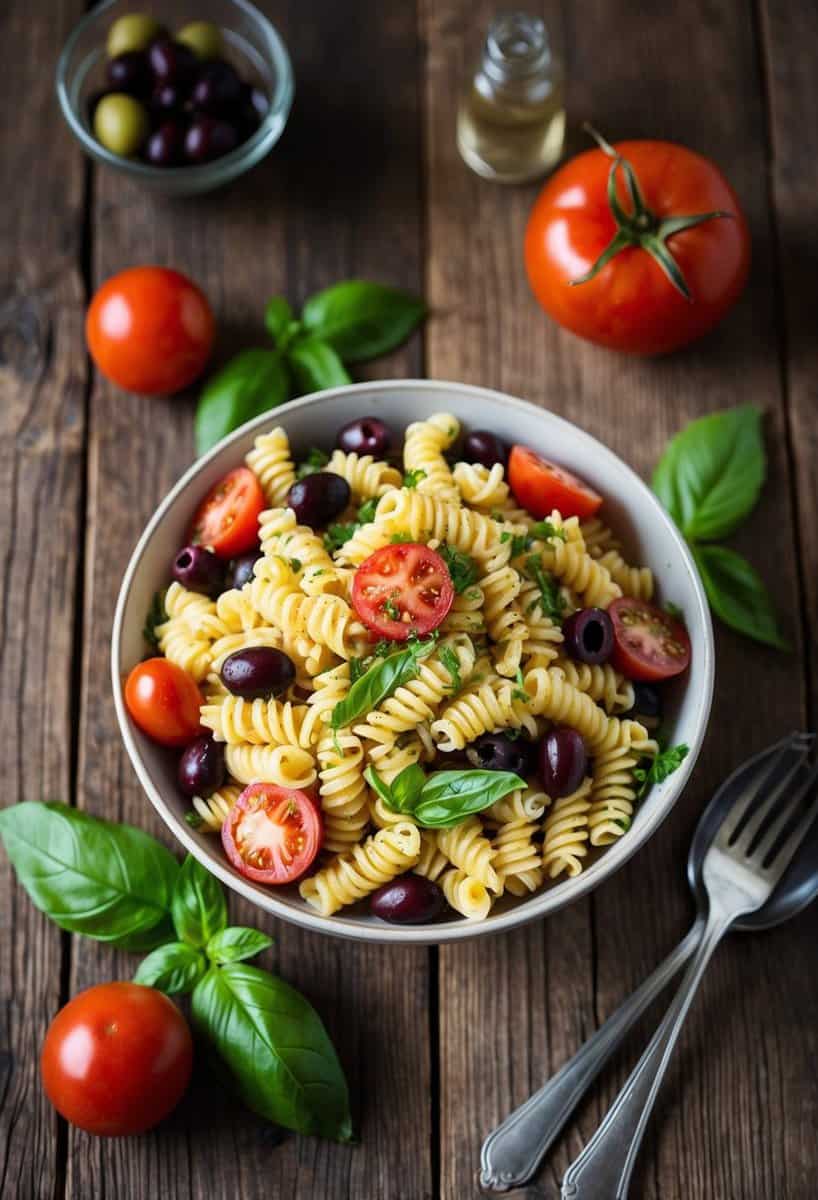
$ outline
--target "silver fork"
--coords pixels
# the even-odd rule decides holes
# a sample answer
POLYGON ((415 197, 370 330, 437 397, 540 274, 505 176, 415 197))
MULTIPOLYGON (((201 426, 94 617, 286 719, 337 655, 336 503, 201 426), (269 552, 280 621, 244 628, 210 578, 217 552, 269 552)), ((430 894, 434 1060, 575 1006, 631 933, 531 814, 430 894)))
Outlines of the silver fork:
POLYGON ((621 1092, 589 1143, 568 1169, 562 1184, 563 1200, 625 1200, 639 1147, 662 1081, 684 1021, 707 964, 731 923, 739 916, 757 910, 768 899, 818 813, 818 797, 814 797, 802 813, 798 812, 818 779, 818 766, 798 764, 754 810, 755 793, 741 795, 730 809, 703 860, 703 881, 710 907, 701 942, 669 1010, 621 1092))

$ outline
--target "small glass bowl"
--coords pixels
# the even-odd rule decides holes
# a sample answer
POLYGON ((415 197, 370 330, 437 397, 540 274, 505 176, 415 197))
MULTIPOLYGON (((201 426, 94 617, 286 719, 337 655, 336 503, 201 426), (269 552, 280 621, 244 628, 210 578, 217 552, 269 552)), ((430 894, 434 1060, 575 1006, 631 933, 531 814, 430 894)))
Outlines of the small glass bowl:
POLYGON ((104 86, 105 48, 109 27, 119 16, 136 11, 150 11, 150 5, 138 0, 103 0, 79 22, 67 40, 57 66, 56 88, 63 115, 87 155, 156 192, 170 196, 187 196, 212 190, 240 176, 264 158, 282 135, 292 103, 294 88, 292 66, 286 47, 270 21, 247 0, 182 0, 154 5, 162 22, 174 30, 193 20, 207 20, 220 27, 228 54, 244 80, 262 89, 269 100, 269 109, 254 134, 228 154, 205 164, 163 168, 113 154, 98 142, 88 120, 88 102, 93 93, 104 86))

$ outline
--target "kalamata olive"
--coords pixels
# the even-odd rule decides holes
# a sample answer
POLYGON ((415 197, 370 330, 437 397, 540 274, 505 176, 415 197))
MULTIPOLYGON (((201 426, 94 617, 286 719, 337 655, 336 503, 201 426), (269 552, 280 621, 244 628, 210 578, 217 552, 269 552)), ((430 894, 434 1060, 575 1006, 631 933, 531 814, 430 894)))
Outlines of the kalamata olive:
POLYGON ((388 452, 393 441, 393 436, 388 426, 376 417, 365 417, 349 423, 339 431, 336 441, 337 447, 348 453, 354 452, 360 455, 367 454, 382 459, 388 452))
POLYGON ((287 655, 273 647, 255 646, 231 654, 223 663, 220 674, 224 686, 233 694, 245 699, 268 698, 281 695, 295 680, 295 666, 287 655))
POLYGON ((225 757, 223 744, 216 742, 210 733, 197 736, 185 749, 180 758, 177 777, 180 789, 186 795, 207 798, 223 785, 225 778, 225 757))
POLYGON ((588 758, 585 744, 581 736, 575 729, 567 727, 559 727, 552 730, 544 736, 539 746, 538 765, 538 772, 545 791, 553 800, 570 795, 577 790, 587 771, 588 758))
POLYGON ((507 771, 525 775, 530 765, 530 746, 523 738, 513 739, 501 733, 491 733, 484 735, 466 748, 466 756, 473 767, 485 770, 507 771))
POLYGON ((173 83, 160 83, 155 86, 150 99, 150 109, 156 119, 163 120, 170 114, 177 114, 181 112, 187 98, 188 93, 187 89, 173 83))
POLYGON ((262 556, 256 551, 252 551, 231 561, 228 571, 227 586, 236 589, 240 589, 253 578, 253 569, 256 562, 262 556))
POLYGON ((144 154, 146 161, 155 166, 168 167, 179 165, 182 161, 184 148, 184 133, 181 125, 173 121, 166 121, 150 135, 146 144, 144 154))
POLYGON ((351 494, 350 488, 345 479, 335 473, 326 471, 318 471, 296 482, 289 491, 286 502, 294 511, 299 523, 315 527, 323 527, 345 509, 350 502, 351 494))
POLYGON ((98 101, 94 114, 93 127, 95 136, 102 145, 114 154, 127 157, 136 154, 141 148, 149 132, 149 124, 146 110, 136 99, 123 93, 109 93, 98 101))
POLYGON ((152 42, 148 50, 150 67, 156 79, 181 85, 192 83, 198 68, 198 58, 188 46, 167 38, 161 38, 152 42))
POLYGON ((612 653, 614 642, 613 624, 607 612, 599 608, 586 608, 573 613, 563 623, 563 632, 565 649, 571 657, 588 664, 595 665, 605 663, 612 653))
POLYGON ((211 116, 228 116, 241 99, 241 82, 234 68, 222 60, 216 60, 201 67, 191 95, 194 108, 211 116))
POLYGON ((634 691, 634 703, 628 716, 642 718, 655 723, 662 719, 663 712, 663 704, 661 695, 656 688, 648 684, 636 681, 633 685, 634 691))
POLYGON ((216 597, 224 587, 224 563, 211 551, 202 546, 192 545, 181 549, 174 560, 172 571, 174 579, 188 590, 216 597))
POLYGON ((239 143, 238 133, 234 126, 223 120, 203 115, 192 122, 187 132, 185 140, 185 152, 187 159, 193 162, 206 162, 220 157, 232 151, 239 143))
POLYGON ((383 885, 372 894, 370 902, 370 910, 373 915, 385 921, 396 924, 421 924, 433 920, 441 914, 445 906, 443 894, 440 888, 433 882, 421 876, 407 874, 383 885))
POLYGON ((221 33, 218 27, 209 21, 199 20, 185 25, 176 35, 176 40, 188 46, 202 62, 217 58, 223 52, 223 42, 221 33))
POLYGON ((496 435, 489 431, 474 431, 464 439, 462 457, 464 461, 482 464, 489 468, 498 463, 505 465, 508 455, 508 449, 496 435))
POLYGON ((111 90, 141 98, 151 91, 152 77, 146 51, 135 51, 126 52, 110 60, 107 65, 106 74, 111 90))
POLYGON ((115 58, 126 52, 144 50, 161 32, 161 26, 153 17, 138 12, 121 16, 112 25, 108 34, 106 49, 109 58, 115 58))

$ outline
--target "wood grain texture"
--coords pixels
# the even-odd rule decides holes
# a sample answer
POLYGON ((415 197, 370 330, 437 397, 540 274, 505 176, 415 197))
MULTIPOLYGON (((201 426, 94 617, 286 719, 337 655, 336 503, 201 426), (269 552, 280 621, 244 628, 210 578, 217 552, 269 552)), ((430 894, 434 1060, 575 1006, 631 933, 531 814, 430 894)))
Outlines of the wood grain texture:
MULTIPOLYGON (((748 291, 722 328, 685 353, 655 361, 630 360, 579 342, 547 321, 529 295, 521 259, 522 234, 536 188, 497 188, 474 177, 460 163, 453 138, 458 89, 493 10, 489 3, 429 3, 421 9, 428 54, 426 97, 428 297, 437 314, 426 343, 428 374, 492 385, 552 408, 601 438, 644 474, 653 466, 669 436, 694 416, 750 399, 765 408, 771 471, 762 504, 735 544, 751 556, 772 586, 788 632, 798 645, 799 613, 777 330, 772 290, 773 262, 764 178, 764 112, 752 15, 741 3, 669 9, 647 21, 629 4, 545 5, 542 11, 567 62, 569 113, 574 124, 591 117, 609 137, 652 136, 681 140, 718 160, 745 204, 753 231, 755 262, 748 291), (775 545, 774 565, 758 547, 775 545)), ((772 654, 719 628, 716 696, 709 738, 686 796, 648 848, 589 900, 550 921, 543 932, 518 935, 514 956, 502 940, 440 953, 442 1196, 472 1195, 481 1139, 529 1090, 575 1050, 583 1038, 563 1006, 565 993, 576 995, 581 1011, 601 1021, 669 949, 691 915, 683 877, 684 857, 697 813, 722 775, 748 753, 804 720, 801 658, 772 654), (749 703, 736 704, 738 682, 749 703), (463 1104, 463 1079, 474 1081, 463 1104), (556 950, 565 931, 569 952, 556 950)), ((788 1049, 768 1026, 768 1013, 784 1024, 802 1019, 818 994, 815 976, 795 964, 813 918, 808 915, 768 939, 736 940, 721 952, 708 975, 668 1083, 667 1101, 651 1127, 633 1191, 645 1200, 722 1196, 799 1196, 779 1124, 748 1154, 760 1120, 793 1085, 814 1105, 817 1081, 795 1043, 788 1049), (773 942, 781 949, 775 973, 766 967, 773 942)), ((531 1195, 553 1195, 563 1168, 588 1138, 625 1077, 632 1058, 623 1056, 578 1116, 531 1195)))
MULTIPOLYGON (((95 278, 99 281, 127 264, 151 261, 170 264, 194 277, 210 296, 220 324, 219 359, 241 346, 264 343, 262 312, 269 296, 284 292, 295 305, 321 286, 355 275, 422 290, 417 169, 420 156, 415 12, 411 5, 398 10, 364 2, 342 8, 319 0, 270 12, 288 43, 298 80, 297 104, 282 143, 259 169, 224 192, 178 204, 163 204, 106 172, 97 177, 94 200, 95 278)), ((71 1133, 66 1196, 84 1200, 91 1195, 140 1200, 147 1194, 180 1197, 362 1197, 392 1200, 398 1175, 405 1200, 425 1200, 433 1191, 428 1147, 431 1127, 427 951, 392 950, 341 943, 275 923, 231 897, 231 916, 237 923, 261 925, 276 935, 276 949, 266 960, 313 1001, 329 1027, 350 1080, 361 1146, 339 1147, 313 1139, 287 1138, 275 1150, 278 1132, 243 1109, 212 1081, 202 1078, 170 1122, 145 1138, 110 1143, 71 1133)), ((192 398, 147 401, 123 394, 97 379, 90 411, 89 568, 79 802, 94 812, 136 823, 169 841, 132 774, 117 732, 105 662, 117 589, 131 548, 154 507, 192 458, 192 398)), ((133 971, 133 961, 89 945, 75 945, 71 989, 133 971)), ((419 338, 411 346, 369 369, 369 373, 406 375, 419 372, 419 338)))
MULTIPOLYGON (((0 111, 14 114, 14 140, 6 138, 0 162, 0 245, 3 249, 3 278, 0 287, 0 571, 0 726, 3 742, 3 806, 25 799, 71 798, 71 763, 74 732, 72 682, 78 551, 80 540, 86 367, 82 346, 83 291, 80 270, 83 172, 81 160, 56 112, 49 67, 82 4, 61 2, 32 13, 29 5, 12 0, 0 14, 0 38, 16 50, 5 57, 0 79, 0 111)), ((4 853, 0 855, 0 1196, 51 1197, 59 1184, 61 1169, 57 1118, 39 1087, 38 1057, 46 1026, 60 1002, 63 937, 37 910, 17 885, 4 853)))

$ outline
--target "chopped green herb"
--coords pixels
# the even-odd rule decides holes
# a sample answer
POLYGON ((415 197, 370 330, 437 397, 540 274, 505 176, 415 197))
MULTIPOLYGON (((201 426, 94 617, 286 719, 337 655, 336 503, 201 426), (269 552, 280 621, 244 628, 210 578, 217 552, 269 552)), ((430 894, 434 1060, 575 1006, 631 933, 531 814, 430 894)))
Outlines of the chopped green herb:
POLYGON ((397 590, 385 600, 381 606, 384 613, 388 616, 390 620, 396 621, 400 621, 401 615, 400 611, 397 607, 395 597, 398 597, 400 594, 397 590))
POLYGON ((516 686, 512 691, 512 698, 528 704, 531 698, 524 688, 524 679, 522 669, 518 668, 515 675, 515 682, 516 686))
POLYGON ((289 560, 289 564, 294 573, 299 573, 302 569, 302 561, 296 558, 292 558, 289 560))
POLYGON ((423 468, 410 469, 404 474, 403 481, 403 487, 414 490, 421 481, 427 477, 427 473, 423 468))
POLYGON ((355 523, 340 523, 338 524, 331 524, 327 529, 324 535, 324 544, 329 553, 332 553, 341 547, 353 537, 358 527, 355 523))
POLYGON ((443 542, 438 548, 438 552, 444 560, 449 571, 454 589, 457 594, 461 594, 476 583, 478 576, 478 567, 475 561, 470 556, 443 542))
POLYGON ((378 498, 370 498, 360 505, 357 515, 358 522, 362 523, 371 523, 374 519, 378 502, 378 498))
POLYGON ((161 590, 154 593, 145 621, 143 629, 143 635, 146 642, 151 646, 158 649, 159 643, 155 628, 168 620, 168 616, 164 605, 165 591, 161 590))
POLYGON ((478 587, 470 588, 463 593, 466 599, 474 601, 478 601, 482 600, 482 590, 478 587))
POLYGON ((411 534, 405 531, 397 531, 391 535, 390 542, 393 544, 398 544, 411 543, 413 539, 411 534))
POLYGON ((541 594, 536 602, 544 615, 559 624, 562 620, 562 616, 565 605, 565 600, 560 590, 558 582, 552 575, 543 568, 540 558, 536 553, 525 559, 524 570, 527 577, 536 583, 541 594))
POLYGON ((299 480, 322 469, 329 461, 329 457, 323 450, 313 447, 308 452, 305 458, 298 466, 296 472, 296 478, 299 480))
POLYGON ((667 601, 664 606, 665 610, 675 619, 679 621, 683 624, 685 623, 684 613, 681 607, 671 601, 667 601))
POLYGON ((511 542, 511 558, 516 558, 529 549, 532 543, 532 538, 527 534, 514 534, 510 531, 506 530, 501 535, 501 542, 506 543, 511 542))
POLYGON ((552 522, 546 519, 532 523, 529 531, 532 538, 543 540, 548 540, 556 538, 566 542, 566 535, 563 529, 555 527, 552 522))
POLYGON ((350 680, 351 685, 354 683, 366 672, 365 659, 358 657, 353 657, 349 660, 350 680))
POLYGON ((451 691, 456 692, 460 690, 462 686, 462 680, 460 672, 460 664, 456 654, 450 645, 444 645, 440 648, 438 656, 442 665, 445 667, 451 678, 451 691))
POLYGON ((343 761, 344 753, 339 740, 337 729, 333 729, 332 740, 334 749, 343 761))
POLYGON ((653 758, 646 758, 637 766, 633 770, 634 779, 640 784, 636 799, 641 799, 653 783, 662 783, 670 774, 676 771, 689 752, 689 747, 685 743, 679 745, 662 750, 653 758))
POLYGON ((185 814, 185 821, 189 826, 195 830, 201 829, 203 821, 199 813, 192 809, 185 814))

